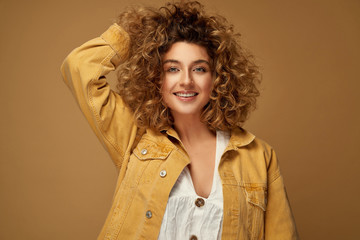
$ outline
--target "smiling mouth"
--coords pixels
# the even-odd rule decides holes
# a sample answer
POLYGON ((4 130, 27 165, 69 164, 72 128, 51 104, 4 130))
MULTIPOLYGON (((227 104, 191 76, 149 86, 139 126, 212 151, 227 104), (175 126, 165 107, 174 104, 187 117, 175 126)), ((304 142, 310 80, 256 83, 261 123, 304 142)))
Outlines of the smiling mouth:
POLYGON ((199 94, 197 93, 181 93, 177 92, 179 93, 174 93, 175 96, 186 98, 193 97, 199 94))

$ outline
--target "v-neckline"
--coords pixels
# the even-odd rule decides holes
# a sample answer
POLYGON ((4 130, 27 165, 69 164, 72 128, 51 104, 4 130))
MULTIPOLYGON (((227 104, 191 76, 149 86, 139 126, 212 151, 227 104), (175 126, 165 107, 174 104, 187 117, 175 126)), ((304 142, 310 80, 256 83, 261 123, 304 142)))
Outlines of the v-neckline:
POLYGON ((212 184, 210 192, 208 196, 209 197, 205 197, 198 195, 195 189, 193 181, 191 175, 190 170, 188 166, 186 166, 186 173, 187 173, 191 184, 192 190, 195 195, 200 198, 206 199, 210 199, 212 195, 214 195, 215 190, 216 192, 216 173, 218 166, 218 162, 220 161, 217 161, 219 148, 219 131, 216 131, 216 141, 215 152, 215 156, 214 160, 215 162, 213 172, 212 184))

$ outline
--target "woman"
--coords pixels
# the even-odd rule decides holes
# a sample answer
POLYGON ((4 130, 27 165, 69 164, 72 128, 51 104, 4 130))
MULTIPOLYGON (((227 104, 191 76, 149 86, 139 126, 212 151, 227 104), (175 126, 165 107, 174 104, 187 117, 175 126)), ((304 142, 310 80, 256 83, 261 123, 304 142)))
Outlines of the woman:
POLYGON ((119 175, 112 207, 98 239, 293 239, 297 239, 296 229, 274 151, 265 143, 240 127, 254 107, 257 95, 258 69, 237 42, 231 27, 222 16, 207 16, 199 2, 181 2, 167 5, 159 10, 144 8, 126 11, 120 15, 118 24, 113 24, 106 32, 76 49, 67 57, 62 66, 62 73, 65 81, 72 91, 92 128, 111 156, 119 171, 119 175), (119 67, 119 94, 112 91, 106 81, 105 75, 119 67))

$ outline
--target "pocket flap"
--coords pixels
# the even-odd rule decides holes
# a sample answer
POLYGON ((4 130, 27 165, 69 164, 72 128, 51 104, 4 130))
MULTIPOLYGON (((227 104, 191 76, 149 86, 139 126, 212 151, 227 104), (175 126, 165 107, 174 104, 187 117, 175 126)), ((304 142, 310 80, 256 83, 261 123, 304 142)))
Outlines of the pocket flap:
POLYGON ((141 160, 149 160, 158 159, 165 160, 169 155, 173 149, 173 148, 165 144, 157 144, 153 142, 145 140, 141 141, 140 141, 136 148, 135 148, 133 152, 136 157, 141 160))
POLYGON ((262 187, 245 187, 246 197, 248 202, 251 204, 260 208, 264 211, 266 211, 267 199, 267 192, 266 188, 262 187))

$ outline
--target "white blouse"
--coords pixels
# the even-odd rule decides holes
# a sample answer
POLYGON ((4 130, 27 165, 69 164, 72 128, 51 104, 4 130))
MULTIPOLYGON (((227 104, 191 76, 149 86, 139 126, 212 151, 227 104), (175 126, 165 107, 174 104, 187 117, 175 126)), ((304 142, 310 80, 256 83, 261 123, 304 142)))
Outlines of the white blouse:
POLYGON ((220 240, 222 231, 223 207, 223 197, 221 180, 218 171, 220 159, 229 141, 230 136, 227 132, 217 131, 216 134, 216 153, 215 164, 212 188, 209 197, 205 198, 198 196, 195 191, 190 173, 189 168, 185 167, 173 187, 168 200, 159 235, 157 240, 182 240, 186 239, 209 240, 220 240))

